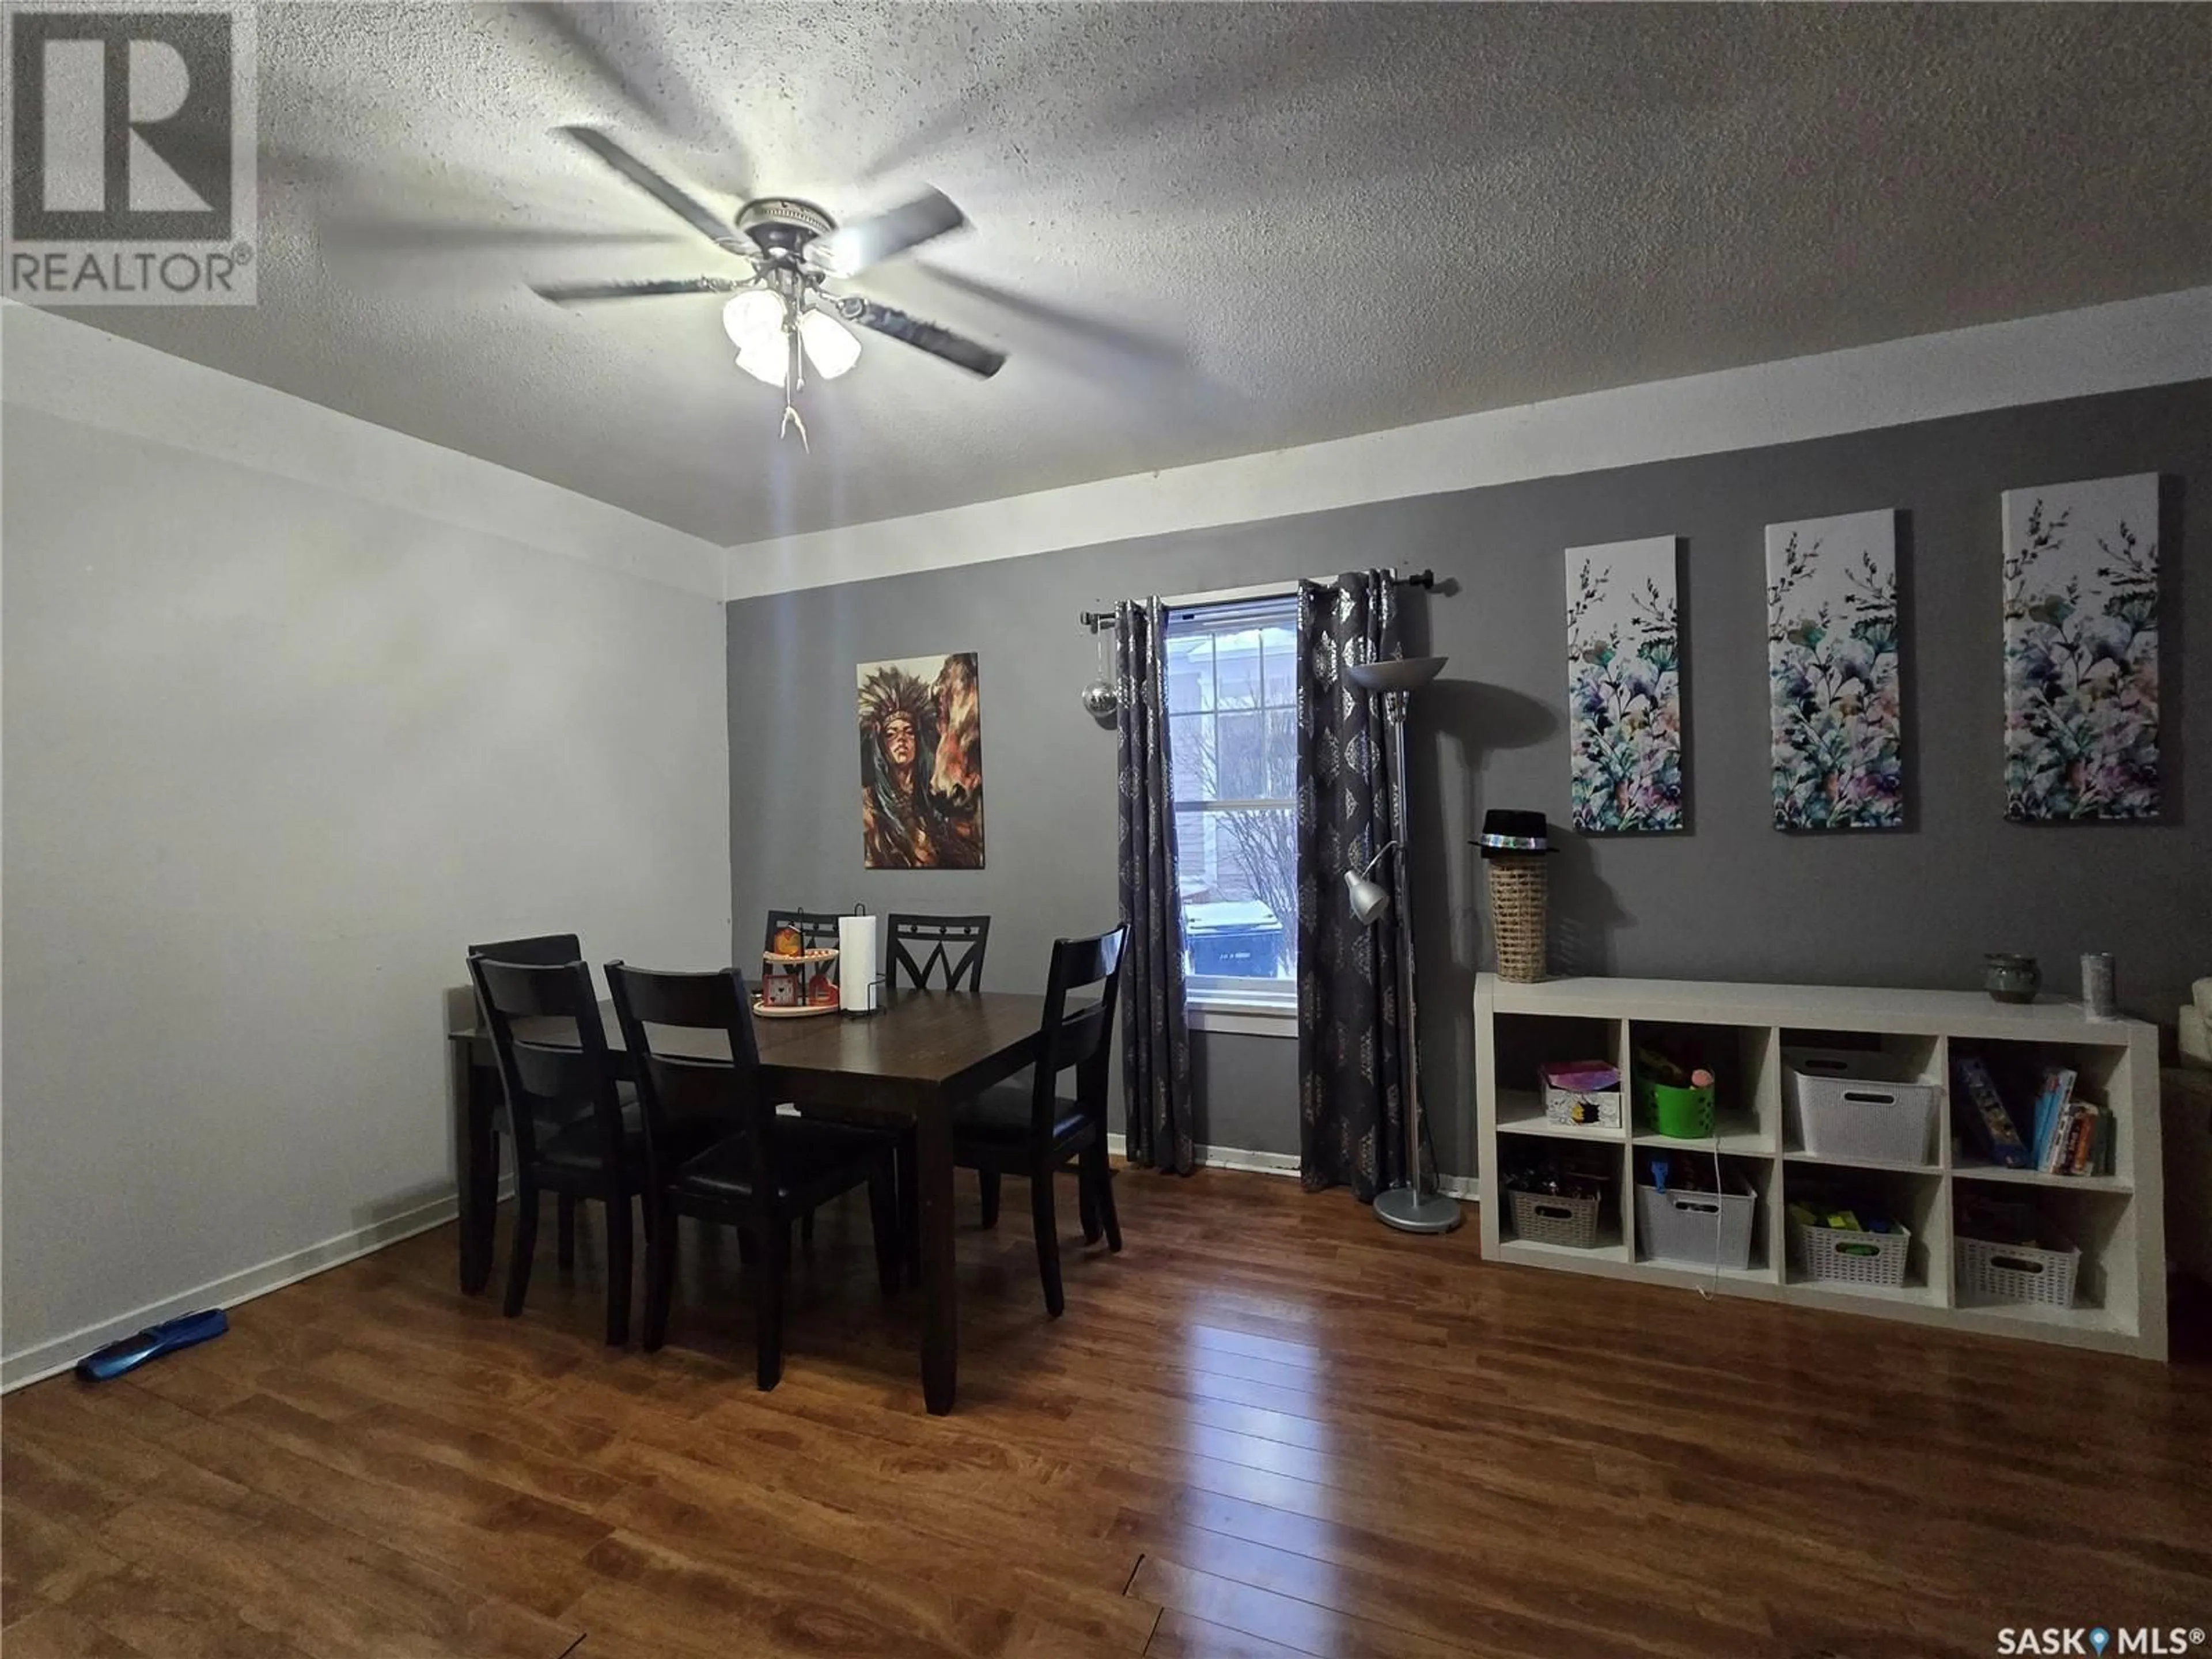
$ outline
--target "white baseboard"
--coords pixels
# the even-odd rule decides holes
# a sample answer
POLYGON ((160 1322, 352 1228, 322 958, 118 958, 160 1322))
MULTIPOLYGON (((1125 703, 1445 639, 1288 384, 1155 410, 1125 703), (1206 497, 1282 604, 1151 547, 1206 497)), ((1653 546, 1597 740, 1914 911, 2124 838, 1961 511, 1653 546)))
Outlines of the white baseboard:
MULTIPOLYGON (((450 1194, 120 1315, 88 1325, 16 1353, 0 1356, 0 1394, 68 1370, 80 1358, 106 1343, 184 1313, 218 1305, 228 1308, 279 1289, 453 1220, 457 1213, 457 1196, 450 1194)), ((511 1197, 511 1180, 502 1179, 501 1197, 511 1197)))
MULTIPOLYGON (((1297 1154, 1204 1146, 1194 1147, 1195 1162, 1202 1167, 1297 1177, 1300 1171, 1300 1160, 1297 1154)), ((1439 1176, 1438 1188, 1445 1194, 1465 1200, 1480 1200, 1480 1182, 1476 1176, 1439 1176)), ((1108 1137, 1109 1151, 1115 1155, 1126 1157, 1126 1136, 1110 1133, 1108 1137)))

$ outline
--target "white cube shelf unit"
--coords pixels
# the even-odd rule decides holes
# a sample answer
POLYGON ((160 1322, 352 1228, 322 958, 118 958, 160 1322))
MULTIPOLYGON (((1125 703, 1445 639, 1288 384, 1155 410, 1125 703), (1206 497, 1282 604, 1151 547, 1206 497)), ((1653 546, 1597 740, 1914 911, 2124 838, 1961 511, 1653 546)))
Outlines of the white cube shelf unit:
POLYGON ((2157 1029, 2142 1021, 2089 1019, 2077 1003, 1999 1004, 1983 994, 1581 977, 1522 984, 1480 974, 1475 999, 1482 1240, 1487 1258, 1680 1287, 1712 1285, 1726 1293, 2165 1359, 2166 1347, 2157 1029), (2116 1119, 2112 1175, 2069 1177, 1994 1167, 1954 1136, 1949 1078, 1957 1049, 2001 1060, 2051 1055, 2078 1072, 2077 1093, 2112 1109, 2116 1119), (1801 1046, 1869 1048, 1943 1091, 1923 1162, 1878 1162, 1819 1158, 1795 1143, 1784 1103, 1783 1050, 1801 1046), (1547 1122, 1534 1069, 1540 1061, 1601 1058, 1619 1064, 1632 1091, 1635 1046, 1655 1036, 1705 1058, 1718 1083, 1714 1137, 1690 1141, 1651 1133, 1630 1107, 1618 1129, 1547 1122), (1660 1151, 1700 1162, 1716 1153, 1759 1194, 1751 1266, 1741 1270, 1651 1258, 1636 1235, 1632 1193, 1640 1154, 1660 1151), (2082 1251, 2074 1306, 1984 1302, 1954 1284, 1954 1218, 1959 1200, 1977 1193, 2028 1202, 2082 1251), (1790 1262, 1783 1209, 1789 1197, 1843 1182, 1902 1221, 1913 1235, 1904 1287, 1809 1280, 1790 1262), (1609 1180, 1613 1193, 1594 1248, 1580 1249, 1515 1238, 1501 1176, 1515 1158, 1586 1142, 1565 1156, 1609 1180))

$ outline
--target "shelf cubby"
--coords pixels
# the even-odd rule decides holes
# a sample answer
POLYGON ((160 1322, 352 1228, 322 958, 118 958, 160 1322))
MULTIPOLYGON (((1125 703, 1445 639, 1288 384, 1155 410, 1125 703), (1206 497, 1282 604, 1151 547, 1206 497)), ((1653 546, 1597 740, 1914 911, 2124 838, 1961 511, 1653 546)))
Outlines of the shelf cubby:
MULTIPOLYGON (((1949 1205, 1941 1172, 1914 1169, 1794 1161, 1784 1164, 1784 1211, 1790 1201, 1820 1200, 1846 1205, 1865 1216, 1881 1215, 1903 1225, 1911 1233, 1903 1292, 1926 1292, 1932 1301, 1948 1291, 1950 1276, 1951 1240, 1949 1205)), ((1788 1264, 1787 1282, 1823 1291, 1881 1293, 1881 1288, 1805 1277, 1794 1261, 1788 1264)), ((1781 1224, 1786 1239, 1786 1219, 1781 1224)))
POLYGON ((1585 978, 1516 984, 1484 973, 1476 983, 1477 1103, 1485 1255, 1517 1264, 1777 1299, 1821 1309, 2163 1358, 2166 1347, 2156 1029, 2139 1022, 2090 1020, 2076 1004, 2001 1005, 1978 994, 1585 978), (2114 1113, 2114 1174, 2061 1177, 1994 1167, 1958 1129, 1951 1084, 1954 1055, 1975 1054, 2014 1074, 2056 1059, 2077 1072, 2076 1091, 2114 1113), (1791 1135, 1781 1054, 1786 1047, 1863 1052, 1942 1092, 1925 1163, 1898 1163, 1811 1154, 1791 1135), (1633 1183, 1642 1160, 1655 1153, 1708 1158, 1716 1154, 1759 1195, 1750 1267, 1740 1272, 1654 1256, 1637 1234, 1633 1183), (2032 1202, 2081 1253, 2073 1307, 1988 1301, 1955 1284, 1954 1226, 1962 1194, 2032 1202), (1901 1289, 1810 1279, 1790 1263, 1785 1208, 1790 1195, 1826 1190, 1881 1209, 1911 1230, 1906 1283, 1901 1289), (1535 1155, 1540 1144, 1560 1155, 1594 1158, 1617 1172, 1597 1248, 1585 1250, 1514 1239, 1498 1174, 1506 1159, 1535 1155), (1716 1078, 1717 1136, 1702 1141, 1667 1138, 1637 1122, 1633 1100, 1634 1051, 1640 1042, 1711 1069, 1716 1078), (1545 1123, 1535 1068, 1544 1060, 1602 1058, 1625 1069, 1624 1127, 1589 1129, 1545 1123))
MULTIPOLYGON (((2071 1097, 2109 1108, 2133 1098, 2139 1068, 2128 1047, 2068 1042, 1991 1040, 1954 1043, 1954 1055, 1978 1057, 1987 1067, 2023 1140, 2033 1145, 2033 1108, 2039 1073, 2046 1063, 2063 1065, 2076 1073, 2071 1097)), ((2100 1183, 2106 1191, 2132 1190, 2135 1139, 2126 1110, 2117 1110, 2112 1174, 2100 1176, 2063 1176, 2039 1172, 1995 1170, 1978 1150, 1954 1103, 1952 1156, 1954 1167, 1984 1178, 2015 1179, 2029 1182, 2100 1183)))
POLYGON ((1626 1022, 1574 1017, 1529 1016, 1503 1018, 1496 1027, 1498 1092, 1495 1109, 1496 1127, 1500 1133, 1541 1136, 1564 1139, 1618 1143, 1626 1140, 1629 1119, 1624 1073, 1623 1113, 1621 1127, 1555 1124, 1547 1121, 1539 1069, 1544 1063, 1597 1059, 1616 1066, 1625 1066, 1626 1022))
MULTIPOLYGON (((1771 1153, 1780 1133, 1781 1101, 1778 1056, 1771 1028, 1707 1024, 1685 1021, 1640 1020, 1628 1021, 1628 1079, 1632 1097, 1638 1072, 1638 1050, 1656 1050, 1689 1071, 1702 1067, 1711 1072, 1715 1080, 1715 1131, 1723 1152, 1771 1153)), ((1703 1145, 1664 1135, 1632 1111, 1633 1138, 1638 1146, 1703 1145)))
MULTIPOLYGON (((1719 1278, 1770 1285, 1776 1280, 1784 1254, 1784 1237, 1774 1199, 1774 1164, 1770 1157, 1720 1153, 1721 1177, 1730 1191, 1738 1181, 1749 1187, 1755 1199, 1748 1265, 1743 1268, 1724 1266, 1717 1269, 1719 1278)), ((1708 1179, 1713 1153, 1709 1144, 1660 1138, 1650 1147, 1639 1144, 1631 1160, 1631 1182, 1626 1201, 1633 1261, 1638 1267, 1682 1275, 1685 1283, 1715 1278, 1714 1263, 1681 1257, 1653 1255, 1648 1241, 1637 1231, 1635 1187, 1645 1181, 1649 1158, 1656 1155, 1691 1163, 1701 1179, 1708 1179)))

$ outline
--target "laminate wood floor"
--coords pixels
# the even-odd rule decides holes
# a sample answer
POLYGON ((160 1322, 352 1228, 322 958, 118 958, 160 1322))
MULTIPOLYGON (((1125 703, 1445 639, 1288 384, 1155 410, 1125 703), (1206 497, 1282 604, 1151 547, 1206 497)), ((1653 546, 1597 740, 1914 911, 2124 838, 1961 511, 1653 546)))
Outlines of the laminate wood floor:
POLYGON ((655 1356, 603 1347, 599 1231, 587 1219, 574 1273, 552 1267, 549 1223, 528 1311, 514 1322, 454 1289, 453 1231, 445 1228, 237 1309, 229 1336, 95 1389, 61 1378, 12 1395, 0 1411, 0 1648, 8 1656, 621 1658, 786 1655, 1379 1659, 1990 1655, 2003 1626, 2212 1623, 2212 1374, 1481 1262, 1473 1226, 1442 1241, 1390 1234, 1342 1193, 1310 1198, 1280 1179, 1209 1172, 1185 1182, 1126 1172, 1117 1183, 1129 1248, 1112 1258, 1066 1240, 1067 1316, 1043 1317, 1019 1182, 1009 1182, 1000 1228, 983 1233, 963 1181, 962 1397, 949 1419, 924 1414, 917 1376, 917 1300, 879 1298, 860 1204, 824 1214, 814 1255, 796 1270, 782 1387, 757 1394, 734 1241, 690 1234, 671 1346, 655 1356))

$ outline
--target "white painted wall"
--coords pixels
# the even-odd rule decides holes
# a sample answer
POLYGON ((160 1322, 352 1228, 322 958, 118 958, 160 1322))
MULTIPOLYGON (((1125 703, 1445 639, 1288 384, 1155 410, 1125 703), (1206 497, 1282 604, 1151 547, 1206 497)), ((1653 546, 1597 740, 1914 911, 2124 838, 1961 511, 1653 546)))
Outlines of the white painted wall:
POLYGON ((6 307, 0 386, 6 393, 0 557, 4 557, 4 1118, 0 1118, 0 1381, 15 1383, 171 1310, 234 1299, 450 1212, 453 1177, 441 991, 462 981, 465 943, 527 932, 576 930, 592 957, 702 967, 727 960, 730 936, 725 636, 720 605, 689 578, 714 567, 662 528, 507 472, 45 315, 6 307), (408 445, 426 488, 410 503, 408 445))

